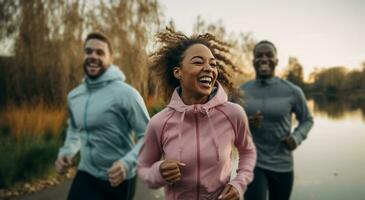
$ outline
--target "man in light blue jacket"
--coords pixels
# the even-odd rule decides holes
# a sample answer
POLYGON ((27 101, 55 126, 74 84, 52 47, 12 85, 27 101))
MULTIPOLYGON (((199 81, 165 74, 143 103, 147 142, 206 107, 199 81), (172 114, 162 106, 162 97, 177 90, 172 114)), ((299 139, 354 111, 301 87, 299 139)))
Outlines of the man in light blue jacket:
POLYGON ((73 158, 80 149, 81 160, 67 199, 133 199, 136 181, 136 158, 143 141, 145 129, 149 120, 149 116, 143 100, 138 91, 126 83, 124 74, 118 67, 112 64, 112 48, 108 38, 99 33, 92 33, 87 36, 84 46, 84 68, 85 76, 82 83, 68 94, 67 101, 69 116, 67 133, 64 145, 60 148, 58 157, 55 163, 56 169, 59 173, 64 173, 71 164, 73 158))

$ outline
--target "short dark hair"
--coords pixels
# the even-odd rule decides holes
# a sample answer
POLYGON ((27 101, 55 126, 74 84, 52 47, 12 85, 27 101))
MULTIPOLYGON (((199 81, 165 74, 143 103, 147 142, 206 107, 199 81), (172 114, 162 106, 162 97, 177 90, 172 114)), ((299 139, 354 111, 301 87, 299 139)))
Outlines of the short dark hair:
POLYGON ((109 39, 107 36, 101 33, 97 32, 93 32, 88 34, 85 40, 84 45, 85 47, 85 43, 86 44, 88 40, 92 39, 96 39, 102 41, 106 43, 111 54, 113 53, 112 47, 109 39))
POLYGON ((277 49, 275 45, 271 42, 267 40, 263 40, 259 42, 254 46, 253 52, 254 54, 258 46, 263 44, 267 44, 271 46, 272 46, 275 51, 275 53, 277 53, 277 49))

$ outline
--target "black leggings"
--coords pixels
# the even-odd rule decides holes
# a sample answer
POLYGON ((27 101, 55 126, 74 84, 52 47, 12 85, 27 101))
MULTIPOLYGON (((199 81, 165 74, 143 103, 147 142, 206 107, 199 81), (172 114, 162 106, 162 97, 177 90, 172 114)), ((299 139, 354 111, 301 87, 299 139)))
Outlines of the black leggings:
POLYGON ((109 181, 105 181, 97 178, 93 176, 88 173, 79 170, 76 175, 71 186, 70 191, 68 195, 68 200, 79 200, 83 199, 92 200, 132 200, 135 192, 136 182, 136 177, 128 180, 123 181, 120 185, 116 187, 112 187, 109 181))
POLYGON ((269 196, 269 200, 289 200, 291 193, 293 185, 294 179, 293 171, 284 173, 276 172, 271 171, 256 167, 254 170, 254 179, 252 183, 248 185, 248 187, 244 197, 245 200, 267 200, 269 196))

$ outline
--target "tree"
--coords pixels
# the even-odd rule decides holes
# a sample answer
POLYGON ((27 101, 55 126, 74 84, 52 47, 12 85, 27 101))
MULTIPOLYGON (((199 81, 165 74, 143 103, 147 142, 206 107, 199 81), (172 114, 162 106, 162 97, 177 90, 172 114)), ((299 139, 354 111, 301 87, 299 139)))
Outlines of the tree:
POLYGON ((303 72, 303 68, 301 64, 299 62, 297 58, 293 57, 289 57, 288 64, 284 73, 284 78, 288 80, 302 88, 305 86, 303 72))
POLYGON ((332 93, 334 93, 338 92, 344 88, 344 84, 346 79, 347 71, 345 67, 341 66, 336 66, 338 67, 330 67, 332 68, 318 70, 317 73, 312 73, 312 74, 314 81, 314 89, 317 91, 332 93))
POLYGON ((11 102, 19 103, 36 101, 40 101, 50 104, 64 104, 67 92, 82 80, 83 37, 89 32, 96 31, 106 33, 111 39, 115 52, 116 64, 122 67, 127 77, 127 81, 135 87, 146 97, 147 91, 147 76, 148 72, 147 65, 149 44, 153 34, 159 29, 160 15, 158 0, 147 0, 125 1, 121 0, 93 2, 94 7, 86 7, 86 0, 67 0, 54 1, 32 0, 18 0, 10 1, 0 0, 0 43, 11 40, 14 44, 10 53, 13 66, 5 66, 1 63, 1 69, 6 80, 0 82, 6 90, 7 99, 11 102))
POLYGON ((203 19, 199 16, 198 16, 193 26, 193 33, 198 34, 209 33, 213 35, 219 40, 224 42, 223 46, 228 46, 229 50, 226 55, 228 57, 232 60, 233 64, 232 68, 225 69, 230 73, 234 84, 238 85, 254 77, 254 71, 252 65, 252 60, 253 56, 252 52, 255 45, 256 41, 251 33, 240 33, 238 36, 232 33, 228 34, 226 30, 222 21, 220 21, 213 23, 208 23, 203 19))

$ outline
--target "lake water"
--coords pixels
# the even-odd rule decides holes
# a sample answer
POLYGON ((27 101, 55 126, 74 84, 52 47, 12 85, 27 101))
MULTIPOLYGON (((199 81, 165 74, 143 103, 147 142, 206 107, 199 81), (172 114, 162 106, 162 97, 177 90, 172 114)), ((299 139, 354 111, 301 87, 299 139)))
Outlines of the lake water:
MULTIPOLYGON (((317 96, 308 100, 308 105, 313 114, 315 123, 308 137, 294 153, 295 163, 295 181, 291 200, 365 200, 365 101, 352 101, 341 98, 333 97, 325 97, 317 96)), ((136 199, 163 199, 162 191, 147 190, 143 184, 139 183, 136 199)))
POLYGON ((323 102, 322 100, 316 98, 308 101, 308 105, 312 111, 315 121, 315 123, 307 139, 294 153, 295 163, 295 183, 292 198, 294 200, 365 200, 365 101, 358 105, 356 102, 336 99, 323 102))

